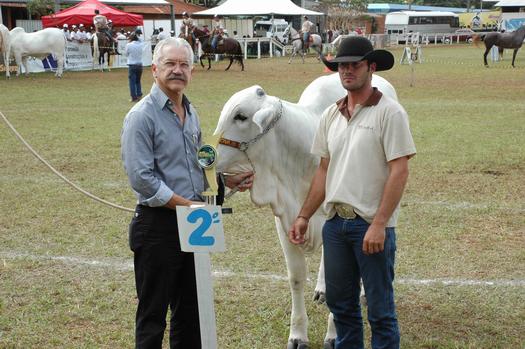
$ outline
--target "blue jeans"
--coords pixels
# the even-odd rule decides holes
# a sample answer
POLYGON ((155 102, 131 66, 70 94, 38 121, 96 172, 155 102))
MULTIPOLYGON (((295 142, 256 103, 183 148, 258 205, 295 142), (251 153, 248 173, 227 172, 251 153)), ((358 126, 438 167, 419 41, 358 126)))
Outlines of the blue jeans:
POLYGON ((372 332, 372 348, 399 348, 400 337, 395 307, 393 286, 396 243, 395 228, 386 228, 385 248, 383 252, 370 255, 365 255, 362 251, 363 240, 368 228, 369 224, 359 216, 352 220, 346 220, 337 215, 325 223, 323 230, 323 240, 326 286, 326 296, 327 304, 334 317, 337 335, 335 349, 364 349, 363 336, 363 323, 360 304, 360 278, 362 278, 368 305, 368 319, 372 332))
POLYGON ((141 96, 142 98, 141 81, 141 77, 143 69, 142 65, 129 65, 128 68, 128 76, 130 93, 132 100, 138 100, 141 96))

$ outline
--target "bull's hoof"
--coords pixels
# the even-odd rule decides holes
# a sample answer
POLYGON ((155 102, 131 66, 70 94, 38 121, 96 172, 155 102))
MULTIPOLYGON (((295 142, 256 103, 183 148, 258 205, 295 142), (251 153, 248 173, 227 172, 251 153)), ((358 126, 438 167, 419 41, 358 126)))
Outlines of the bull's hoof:
POLYGON ((335 349, 335 339, 332 338, 332 339, 325 340, 323 344, 323 349, 335 349))
POLYGON ((321 305, 326 303, 326 294, 323 292, 319 291, 315 291, 313 301, 321 305))
POLYGON ((290 339, 287 345, 287 349, 309 349, 309 343, 301 340, 302 339, 290 339))

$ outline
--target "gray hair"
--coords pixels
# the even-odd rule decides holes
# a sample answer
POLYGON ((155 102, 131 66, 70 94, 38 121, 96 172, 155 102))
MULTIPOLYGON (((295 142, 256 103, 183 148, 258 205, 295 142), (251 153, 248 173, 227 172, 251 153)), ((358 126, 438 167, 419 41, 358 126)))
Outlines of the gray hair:
POLYGON ((163 51, 164 47, 170 46, 175 47, 181 47, 185 48, 188 53, 187 58, 188 56, 188 61, 191 67, 193 65, 194 55, 193 50, 190 44, 186 40, 182 38, 168 37, 168 38, 161 40, 155 47, 153 55, 152 63, 156 65, 160 63, 161 58, 163 58, 163 51))

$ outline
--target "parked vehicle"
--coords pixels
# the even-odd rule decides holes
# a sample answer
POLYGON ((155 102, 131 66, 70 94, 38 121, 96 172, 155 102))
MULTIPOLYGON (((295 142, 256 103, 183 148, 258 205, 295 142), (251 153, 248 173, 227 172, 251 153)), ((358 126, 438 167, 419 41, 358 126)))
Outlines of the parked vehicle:
POLYGON ((468 28, 463 28, 456 30, 456 32, 449 37, 445 38, 445 43, 450 43, 451 39, 452 43, 457 42, 465 42, 469 43, 469 44, 473 42, 473 36, 475 33, 474 31, 468 28))
POLYGON ((256 22, 254 28, 254 32, 257 36, 262 37, 274 37, 280 41, 284 40, 283 34, 285 30, 289 23, 283 19, 273 19, 275 20, 259 21, 256 22))
POLYGON ((452 12, 435 11, 429 12, 407 11, 400 11, 398 12, 392 12, 387 14, 385 20, 385 30, 387 34, 401 34, 405 35, 418 32, 421 34, 429 34, 429 38, 433 34, 437 34, 454 33, 459 27, 459 16, 452 12))

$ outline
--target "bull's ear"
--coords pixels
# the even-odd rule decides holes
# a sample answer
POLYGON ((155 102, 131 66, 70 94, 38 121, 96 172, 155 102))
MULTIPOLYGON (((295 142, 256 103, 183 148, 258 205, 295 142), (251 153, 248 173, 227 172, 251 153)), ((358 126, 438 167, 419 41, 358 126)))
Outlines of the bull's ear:
POLYGON ((259 127, 262 133, 264 129, 269 123, 272 119, 273 113, 274 115, 274 110, 273 106, 268 106, 258 111, 254 114, 252 119, 255 124, 259 127))

